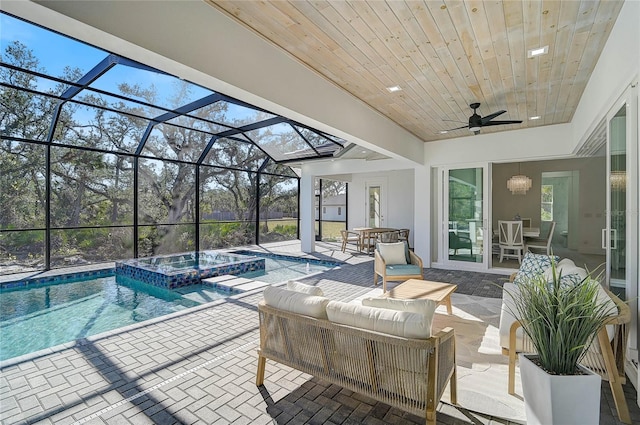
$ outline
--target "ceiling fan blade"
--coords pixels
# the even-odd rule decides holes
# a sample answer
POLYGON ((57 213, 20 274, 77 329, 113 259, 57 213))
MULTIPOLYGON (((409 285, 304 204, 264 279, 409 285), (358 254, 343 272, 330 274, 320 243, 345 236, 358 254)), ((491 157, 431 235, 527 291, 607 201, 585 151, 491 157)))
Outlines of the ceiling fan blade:
POLYGON ((486 116, 482 117, 482 125, 484 125, 491 120, 496 117, 502 114, 506 113, 506 111, 505 110, 502 110, 495 112, 486 116))
POLYGON ((485 123, 482 124, 483 127, 487 126, 491 126, 509 124, 517 124, 522 123, 522 120, 508 120, 506 121, 492 121, 485 123))
POLYGON ((468 125, 465 125, 460 127, 444 130, 445 131, 452 131, 462 129, 467 129, 468 127, 468 125))

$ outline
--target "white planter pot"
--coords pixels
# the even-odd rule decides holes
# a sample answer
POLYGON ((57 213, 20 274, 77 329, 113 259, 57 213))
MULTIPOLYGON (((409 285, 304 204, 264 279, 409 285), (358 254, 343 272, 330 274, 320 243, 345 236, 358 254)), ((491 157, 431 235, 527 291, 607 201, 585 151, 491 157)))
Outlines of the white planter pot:
POLYGON ((525 405, 527 425, 542 424, 540 425, 559 424, 565 425, 574 424, 585 425, 589 424, 598 425, 600 417, 601 377, 586 369, 581 368, 585 374, 568 376, 550 375, 540 368, 527 357, 537 357, 530 354, 519 354, 520 370, 525 405))

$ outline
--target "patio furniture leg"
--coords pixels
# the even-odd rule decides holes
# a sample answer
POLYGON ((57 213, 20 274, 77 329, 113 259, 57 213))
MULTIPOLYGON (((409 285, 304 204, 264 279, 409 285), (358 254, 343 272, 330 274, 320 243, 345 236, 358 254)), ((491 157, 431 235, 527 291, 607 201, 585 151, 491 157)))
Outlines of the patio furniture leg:
POLYGON ((452 315, 452 309, 451 298, 449 294, 445 300, 447 311, 448 315, 452 315))
POLYGON ((627 424, 632 424, 630 415, 622 387, 620 376, 615 365, 616 364, 607 332, 605 327, 602 327, 598 333, 598 338, 607 372, 609 382, 616 408, 620 421, 627 424))
POLYGON ((258 361, 258 366, 256 380, 256 385, 258 386, 262 386, 264 381, 264 377, 266 362, 266 358, 259 354, 258 361))
POLYGON ((515 374, 516 352, 516 332, 517 328, 521 326, 520 322, 516 321, 511 325, 509 337, 509 355, 508 378, 508 393, 511 395, 515 395, 515 374))

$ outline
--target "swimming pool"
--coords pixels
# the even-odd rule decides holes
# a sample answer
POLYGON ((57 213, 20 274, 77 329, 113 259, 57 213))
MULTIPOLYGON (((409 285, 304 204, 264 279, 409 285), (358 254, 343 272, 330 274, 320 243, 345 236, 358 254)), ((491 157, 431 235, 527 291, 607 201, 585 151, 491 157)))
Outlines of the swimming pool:
MULTIPOLYGON (((0 361, 39 350, 161 316, 195 306, 200 304, 184 298, 177 293, 137 282, 130 279, 110 276, 106 277, 63 282, 59 284, 31 287, 15 290, 0 290, 0 361)), ((219 293, 218 298, 223 298, 227 295, 219 293)))

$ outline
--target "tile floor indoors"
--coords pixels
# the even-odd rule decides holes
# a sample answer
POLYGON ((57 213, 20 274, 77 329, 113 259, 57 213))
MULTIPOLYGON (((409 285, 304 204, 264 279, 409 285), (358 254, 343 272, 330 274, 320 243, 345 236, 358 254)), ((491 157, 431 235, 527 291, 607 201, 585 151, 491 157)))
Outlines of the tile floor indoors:
MULTIPOLYGON (((212 303, 47 350, 0 363, 0 419, 2 424, 103 424, 304 424, 401 424, 424 423, 422 419, 267 360, 265 387, 255 387, 255 379, 259 333, 256 309, 263 292, 259 289, 212 303)), ((372 258, 363 254, 341 253, 337 244, 318 243, 315 256, 345 261, 345 266, 305 279, 309 283, 318 284, 329 298, 351 300, 369 291, 373 286, 372 258)), ((501 290, 494 283, 504 282, 507 277, 502 275, 428 269, 425 274, 426 279, 457 283, 459 293, 489 297, 501 297, 501 290)), ((489 417, 441 403, 437 419, 441 424, 505 424, 511 422, 495 417, 489 417)), ((619 424, 608 385, 603 383, 600 424, 619 424)), ((640 409, 637 405, 635 388, 628 382, 624 388, 633 420, 640 424, 640 409)), ((299 243, 285 243, 260 248, 280 252, 299 252, 299 243)))

